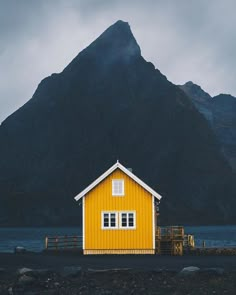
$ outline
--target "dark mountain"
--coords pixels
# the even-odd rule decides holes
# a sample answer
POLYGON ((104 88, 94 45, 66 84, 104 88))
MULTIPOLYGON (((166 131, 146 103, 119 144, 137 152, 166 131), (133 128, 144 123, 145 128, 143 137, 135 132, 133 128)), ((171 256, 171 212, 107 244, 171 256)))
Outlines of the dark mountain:
POLYGON ((196 106, 200 113, 202 113, 206 118, 209 122, 212 122, 212 112, 211 107, 212 101, 212 97, 207 93, 198 85, 194 84, 194 83, 190 81, 183 85, 179 85, 179 86, 192 100, 195 106, 196 106))
POLYGON ((59 74, 54 74, 42 81, 31 99, 22 107, 3 122, 0 128, 0 207, 1 225, 68 225, 80 223, 80 208, 73 197, 119 159, 123 165, 133 168, 133 172, 164 196, 161 205, 161 222, 177 224, 184 223, 236 223, 233 175, 229 166, 220 152, 213 133, 204 117, 199 113, 184 92, 170 82, 149 62, 145 61, 127 23, 119 21, 104 32, 100 37, 84 50, 59 74))
POLYGON ((221 146, 221 149, 226 158, 229 162, 235 173, 236 171, 236 98, 230 95, 226 94, 221 94, 212 98, 209 94, 205 92, 197 85, 191 82, 187 82, 187 83, 179 87, 190 97, 197 108, 205 117, 210 123, 214 131, 221 146))

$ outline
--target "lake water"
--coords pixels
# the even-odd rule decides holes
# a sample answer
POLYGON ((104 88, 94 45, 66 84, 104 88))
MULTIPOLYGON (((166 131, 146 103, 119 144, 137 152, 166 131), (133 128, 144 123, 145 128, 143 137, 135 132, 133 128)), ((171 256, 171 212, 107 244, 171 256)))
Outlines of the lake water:
MULTIPOLYGON (((40 251, 44 249, 44 244, 45 236, 60 236, 69 235, 67 236, 81 235, 81 228, 69 227, 62 227, 58 228, 0 228, 0 252, 13 252, 16 246, 24 246, 27 250, 36 251, 40 251)), ((185 226, 185 233, 189 234, 193 234, 195 238, 195 244, 197 247, 201 247, 204 240, 207 247, 236 247, 236 226, 201 226, 195 227, 185 226)))

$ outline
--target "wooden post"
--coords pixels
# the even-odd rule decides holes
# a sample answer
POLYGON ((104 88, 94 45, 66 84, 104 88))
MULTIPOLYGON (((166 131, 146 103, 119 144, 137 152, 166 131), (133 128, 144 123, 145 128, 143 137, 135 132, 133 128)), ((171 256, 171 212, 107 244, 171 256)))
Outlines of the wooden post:
POLYGON ((45 240, 45 249, 48 249, 48 237, 46 235, 45 240))

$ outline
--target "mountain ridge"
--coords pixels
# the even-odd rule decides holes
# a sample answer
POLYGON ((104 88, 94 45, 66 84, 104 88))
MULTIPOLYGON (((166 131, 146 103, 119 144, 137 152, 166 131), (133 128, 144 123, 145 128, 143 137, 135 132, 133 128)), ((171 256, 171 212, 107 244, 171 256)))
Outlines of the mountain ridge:
POLYGON ((190 98, 193 102, 197 108, 204 116, 210 124, 221 146, 221 150, 224 155, 230 164, 235 173, 236 171, 236 107, 236 99, 234 96, 227 94, 220 94, 216 96, 212 97, 207 93, 202 90, 199 86, 191 82, 191 83, 188 82, 183 85, 179 86, 190 98), (195 90, 198 89, 198 91, 195 90))
POLYGON ((164 224, 185 223, 235 223, 234 204, 233 194, 235 190, 231 169, 220 152, 216 139, 207 122, 197 110, 187 95, 178 87, 170 82, 152 63, 145 61, 135 44, 136 41, 126 24, 118 22, 103 34, 80 54, 59 74, 54 74, 42 80, 31 99, 21 108, 6 119, 0 127, 0 164, 2 168, 0 172, 0 225, 78 225, 81 220, 81 210, 72 198, 111 166, 118 158, 126 167, 132 167, 135 174, 163 196, 161 207, 161 219, 164 224), (136 50, 130 56, 130 39, 136 50), (123 47, 114 58, 114 48, 118 47, 123 47), (128 34, 128 39, 120 40, 123 34, 128 34), (221 199, 224 192, 224 201, 221 199))

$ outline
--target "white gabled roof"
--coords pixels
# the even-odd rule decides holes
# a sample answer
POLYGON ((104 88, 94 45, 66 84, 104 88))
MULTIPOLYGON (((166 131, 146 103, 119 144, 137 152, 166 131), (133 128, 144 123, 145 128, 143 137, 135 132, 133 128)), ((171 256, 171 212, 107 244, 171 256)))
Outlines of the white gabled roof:
POLYGON ((81 199, 83 197, 91 190, 96 186, 114 171, 118 168, 119 169, 122 171, 142 187, 156 198, 159 200, 162 198, 160 195, 147 185, 141 180, 136 176, 129 170, 122 165, 117 161, 117 163, 116 163, 98 178, 93 182, 86 188, 80 193, 76 196, 73 198, 77 201, 81 199))

